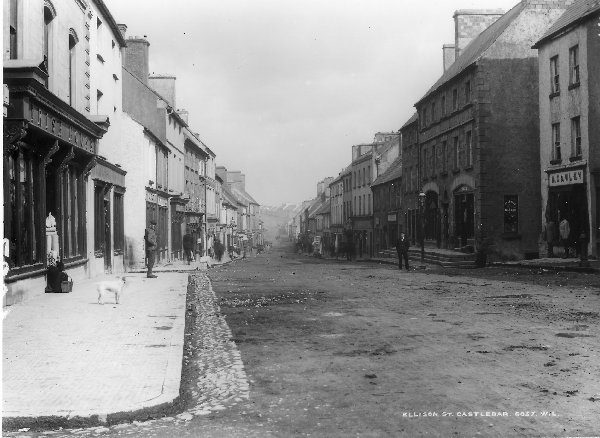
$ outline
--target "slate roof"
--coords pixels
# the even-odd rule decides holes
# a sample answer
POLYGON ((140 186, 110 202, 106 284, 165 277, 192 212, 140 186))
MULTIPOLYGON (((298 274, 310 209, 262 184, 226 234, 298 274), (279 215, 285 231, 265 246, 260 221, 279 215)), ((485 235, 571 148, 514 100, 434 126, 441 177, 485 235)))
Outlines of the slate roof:
POLYGON ((401 130, 417 121, 418 117, 418 113, 416 111, 409 119, 401 128, 401 130))
POLYGON ((329 199, 326 199, 314 214, 316 215, 327 214, 331 212, 331 204, 329 201, 329 199))
POLYGON ((229 190, 225 185, 222 185, 222 194, 225 201, 227 203, 237 208, 238 200, 229 190))
POLYGON ((600 0, 577 0, 572 4, 566 10, 546 32, 538 42, 532 48, 537 48, 545 41, 552 38, 563 31, 566 28, 577 23, 598 11, 600 11, 600 0))
POLYGON ((392 163, 386 171, 381 175, 372 183, 372 187, 386 183, 399 178, 402 176, 402 161, 401 157, 397 157, 392 163))
POLYGON ((443 85, 452 79, 457 76, 474 63, 479 60, 481 56, 502 34, 519 14, 526 8, 525 2, 521 2, 514 7, 484 30, 480 35, 473 40, 465 47, 460 55, 455 61, 442 75, 438 80, 417 103, 418 104, 425 99, 443 85))

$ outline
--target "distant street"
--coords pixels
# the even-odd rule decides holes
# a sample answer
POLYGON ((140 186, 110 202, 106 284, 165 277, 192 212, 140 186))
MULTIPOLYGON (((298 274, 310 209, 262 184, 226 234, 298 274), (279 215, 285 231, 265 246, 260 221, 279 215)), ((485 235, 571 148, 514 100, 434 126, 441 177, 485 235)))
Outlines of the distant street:
MULTIPOLYGON (((288 246, 209 270, 213 288, 239 350, 249 383, 249 398, 225 409, 194 417, 184 424, 160 420, 147 424, 111 427, 103 436, 277 436, 586 436, 597 434, 600 397, 598 345, 599 334, 600 280, 594 275, 499 269, 400 271, 393 266, 318 259, 294 253, 288 246)), ((194 381, 186 381, 187 392, 200 386, 194 381)), ((77 435, 94 435, 81 429, 77 435)))

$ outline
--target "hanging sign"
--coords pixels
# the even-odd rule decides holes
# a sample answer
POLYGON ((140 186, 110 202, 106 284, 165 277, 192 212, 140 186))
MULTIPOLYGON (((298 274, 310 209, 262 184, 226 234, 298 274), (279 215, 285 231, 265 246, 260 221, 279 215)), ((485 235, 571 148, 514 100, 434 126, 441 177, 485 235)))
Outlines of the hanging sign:
POLYGON ((570 170, 554 173, 548 175, 549 181, 549 186, 560 186, 576 184, 583 184, 584 180, 584 174, 583 169, 578 169, 574 170, 570 170))

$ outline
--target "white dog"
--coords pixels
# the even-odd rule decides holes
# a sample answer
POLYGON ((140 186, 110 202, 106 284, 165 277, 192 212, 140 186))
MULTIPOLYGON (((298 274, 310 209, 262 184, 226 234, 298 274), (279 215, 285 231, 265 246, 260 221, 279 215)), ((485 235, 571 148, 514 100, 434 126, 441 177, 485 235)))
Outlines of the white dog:
POLYGON ((102 281, 97 283, 98 299, 98 304, 104 304, 103 298, 105 294, 110 293, 114 293, 115 299, 116 304, 119 304, 120 297, 125 287, 126 283, 126 277, 122 277, 121 279, 115 280, 110 280, 102 281))

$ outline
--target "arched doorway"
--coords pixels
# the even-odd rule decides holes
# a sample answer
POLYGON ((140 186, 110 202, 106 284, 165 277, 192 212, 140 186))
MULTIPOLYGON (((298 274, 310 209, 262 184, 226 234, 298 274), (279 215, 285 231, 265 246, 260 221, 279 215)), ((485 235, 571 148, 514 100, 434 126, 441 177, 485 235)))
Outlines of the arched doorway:
POLYGON ((468 239, 474 239, 474 197, 472 189, 469 187, 464 185, 457 188, 454 193, 454 211, 456 244, 460 247, 465 247, 468 243, 468 239))

